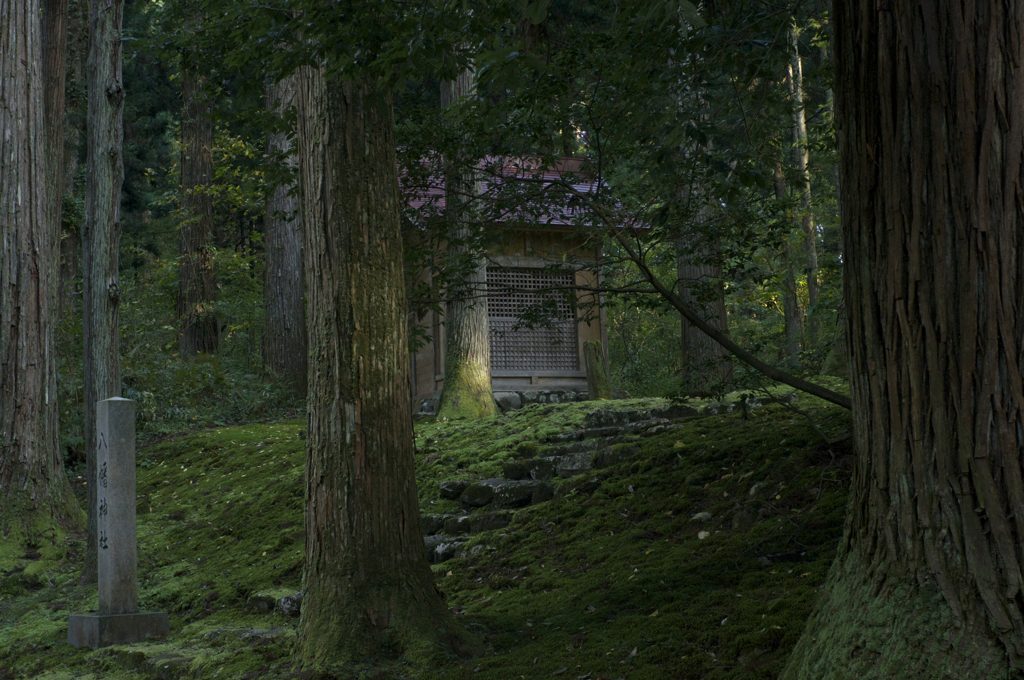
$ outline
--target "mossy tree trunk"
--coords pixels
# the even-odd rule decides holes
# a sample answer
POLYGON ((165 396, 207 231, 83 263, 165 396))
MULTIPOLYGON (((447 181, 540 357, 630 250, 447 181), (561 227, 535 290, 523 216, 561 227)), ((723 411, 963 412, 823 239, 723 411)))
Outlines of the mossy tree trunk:
MULTIPOLYGON (((497 410, 491 386, 490 369, 489 321, 486 297, 486 260, 467 245, 470 235, 465 225, 476 188, 475 177, 457 168, 458 163, 451 163, 446 176, 445 213, 456 240, 448 247, 448 257, 454 262, 468 259, 470 266, 463 284, 449 288, 445 317, 445 346, 444 381, 438 407, 438 418, 476 418, 495 414, 497 410)), ((465 70, 456 80, 441 82, 441 105, 447 107, 473 92, 473 71, 465 70)))
POLYGON ((411 649, 455 643, 460 633, 433 582, 422 539, 415 482, 406 310, 394 124, 390 94, 378 90, 373 82, 326 80, 320 71, 301 68, 298 79, 298 135, 307 289, 307 322, 310 364, 307 396, 308 430, 306 450, 306 543, 303 608, 298 630, 297 657, 306 667, 337 668, 351 661, 405 653, 411 649))
POLYGON ((181 125, 181 221, 179 229, 179 287, 177 309, 181 330, 179 353, 183 358, 217 351, 219 344, 219 326, 214 312, 215 290, 212 255, 213 223, 212 197, 209 192, 213 173, 212 157, 213 137, 210 102, 203 86, 203 80, 192 67, 187 66, 182 69, 182 88, 183 103, 181 125))
POLYGON ((83 579, 92 580, 96 567, 96 487, 92 482, 96 473, 96 404, 99 400, 120 396, 118 313, 120 297, 118 274, 120 225, 119 216, 123 170, 122 144, 123 134, 122 116, 124 93, 122 82, 121 37, 123 1, 89 0, 90 47, 87 60, 88 104, 86 212, 83 234, 83 315, 85 442, 88 487, 88 544, 83 579))
POLYGON ((75 500, 64 471, 58 436, 57 382, 53 330, 56 300, 52 278, 58 274, 56 240, 51 228, 45 167, 46 149, 41 13, 38 0, 20 0, 0 3, 0 285, 0 423, 0 558, 0 570, 9 568, 31 548, 41 547, 44 540, 56 542, 62 529, 78 529, 84 520, 75 500))
POLYGON ((782 677, 787 678, 1018 678, 1024 662, 1024 365, 1024 117, 1019 114, 1024 96, 1024 5, 1017 3, 947 3, 889 4, 883 12, 870 2, 835 1, 836 108, 843 200, 845 303, 849 319, 850 364, 856 461, 846 532, 824 593, 782 677))
MULTIPOLYGON (((303 274, 301 222, 298 212, 298 198, 293 194, 294 185, 281 183, 267 197, 265 205, 265 247, 264 302, 266 327, 262 346, 264 363, 266 370, 302 394, 306 392, 307 366, 306 330, 303 303, 303 274)), ((295 75, 267 85, 266 92, 266 107, 281 116, 294 104, 295 75)), ((267 150, 270 155, 282 155, 289 166, 294 168, 295 158, 291 142, 285 132, 274 132, 267 135, 267 150)))

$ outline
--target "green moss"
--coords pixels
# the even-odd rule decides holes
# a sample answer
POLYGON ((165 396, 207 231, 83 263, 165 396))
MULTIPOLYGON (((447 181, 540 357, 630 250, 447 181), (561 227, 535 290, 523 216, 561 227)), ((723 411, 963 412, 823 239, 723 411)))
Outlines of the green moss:
MULTIPOLYGON (((826 447, 806 421, 776 405, 750 413, 702 419, 640 441, 640 451, 617 465, 559 483, 562 498, 515 511, 509 527, 472 536, 466 547, 478 546, 476 555, 433 566, 437 581, 459 621, 485 641, 487 654, 468 661, 450 657, 430 645, 408 651, 403 659, 344 669, 349 676, 496 679, 541 678, 565 667, 564 676, 651 678, 773 678, 778 676, 826 577, 842 527, 850 463, 847 450, 826 447), (709 522, 690 520, 699 512, 711 513, 709 522)), ((65 642, 68 614, 96 607, 96 588, 78 585, 74 555, 81 545, 68 545, 69 559, 0 579, 0 677, 152 677, 227 678, 291 676, 295 619, 259 612, 258 603, 300 590, 303 553, 303 422, 206 430, 145 448, 139 453, 138 493, 140 605, 172 612, 172 635, 166 640, 96 651, 74 649, 65 642)), ((469 421, 422 420, 417 426, 417 477, 421 511, 432 514, 460 510, 456 502, 438 499, 440 481, 498 477, 505 462, 541 453, 550 436, 581 427, 594 404, 534 405, 510 413, 469 421)), ((811 407, 818 426, 833 434, 849 425, 844 411, 811 407)), ((600 405, 626 409, 649 408, 665 401, 630 400, 600 405)))

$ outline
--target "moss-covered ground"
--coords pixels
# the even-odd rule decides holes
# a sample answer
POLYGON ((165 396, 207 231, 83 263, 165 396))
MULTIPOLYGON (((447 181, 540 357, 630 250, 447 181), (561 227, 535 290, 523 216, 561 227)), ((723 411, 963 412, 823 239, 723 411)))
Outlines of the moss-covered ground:
MULTIPOLYGON (((364 669, 366 677, 517 679, 775 678, 797 639, 829 567, 841 532, 851 459, 847 444, 829 445, 823 440, 848 429, 848 415, 838 408, 804 403, 820 433, 805 418, 777 405, 742 413, 696 419, 676 429, 642 439, 639 453, 618 465, 559 482, 555 500, 518 510, 510 527, 471 536, 471 555, 432 567, 457 619, 486 640, 486 654, 474 659, 413 658, 406 664, 364 669)), ((204 430, 145 447, 138 454, 138 522, 140 607, 171 612, 171 634, 167 639, 98 650, 76 649, 66 642, 68 614, 96 609, 96 587, 79 585, 81 544, 25 559, 0 577, 0 678, 308 678, 290 663, 296 620, 273 611, 272 601, 300 590, 303 549, 303 421, 204 430)), ((473 422, 424 420, 417 424, 417 473, 422 513, 457 512, 457 502, 438 499, 438 484, 449 479, 498 477, 506 460, 543 454, 546 437, 580 427, 594 403, 539 405, 473 422)), ((602 408, 635 408, 664 402, 633 400, 600 404, 602 408)))

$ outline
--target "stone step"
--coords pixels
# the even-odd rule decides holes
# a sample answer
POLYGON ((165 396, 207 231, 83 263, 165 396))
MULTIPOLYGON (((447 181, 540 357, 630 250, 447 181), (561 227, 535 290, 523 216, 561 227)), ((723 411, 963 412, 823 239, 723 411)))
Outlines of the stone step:
POLYGON ((509 480, 501 478, 494 478, 469 484, 458 497, 458 501, 464 506, 473 507, 479 507, 490 506, 495 509, 519 508, 549 500, 553 497, 553 488, 550 483, 536 480, 509 480))
POLYGON ((473 534, 507 527, 511 521, 513 513, 509 511, 499 511, 470 514, 456 514, 422 515, 421 520, 422 532, 424 536, 439 534, 445 534, 451 536, 473 534))

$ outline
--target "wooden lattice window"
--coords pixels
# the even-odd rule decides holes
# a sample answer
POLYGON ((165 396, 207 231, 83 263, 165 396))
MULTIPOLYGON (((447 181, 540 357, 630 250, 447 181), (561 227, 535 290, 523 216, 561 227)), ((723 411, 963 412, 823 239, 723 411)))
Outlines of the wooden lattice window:
POLYGON ((488 309, 490 330, 491 370, 543 371, 578 370, 577 326, 573 307, 561 292, 531 292, 572 286, 574 274, 527 268, 487 268, 487 280, 491 293, 488 298, 488 309), (546 302, 545 310, 549 325, 530 328, 515 328, 522 314, 546 302))

